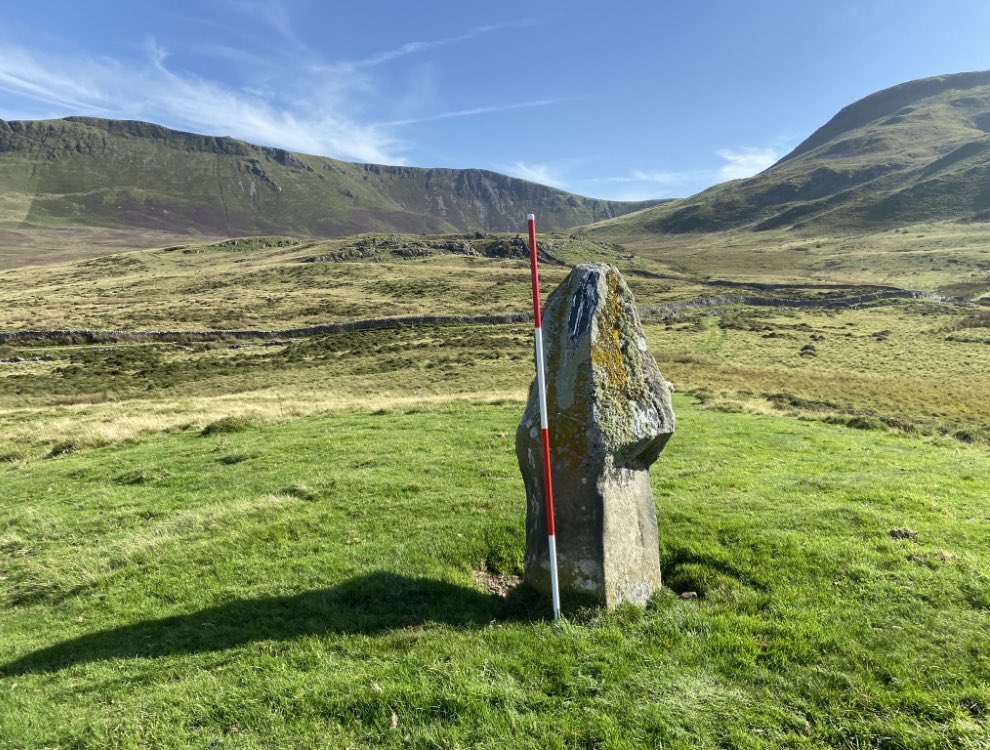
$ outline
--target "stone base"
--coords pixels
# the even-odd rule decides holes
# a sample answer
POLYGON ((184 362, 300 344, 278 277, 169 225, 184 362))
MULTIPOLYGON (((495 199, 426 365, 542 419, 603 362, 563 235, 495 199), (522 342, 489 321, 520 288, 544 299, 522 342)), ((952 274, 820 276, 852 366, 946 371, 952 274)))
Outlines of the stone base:
MULTIPOLYGON (((557 513, 558 573, 562 592, 592 597, 610 609, 626 602, 645 606, 652 595, 661 588, 658 530, 648 472, 614 468, 602 476, 595 486, 576 494, 573 482, 561 481, 558 504, 563 512, 557 513)), ((545 593, 550 593, 549 565, 543 494, 531 493, 527 509, 527 552, 524 564, 524 578, 531 586, 545 593)))

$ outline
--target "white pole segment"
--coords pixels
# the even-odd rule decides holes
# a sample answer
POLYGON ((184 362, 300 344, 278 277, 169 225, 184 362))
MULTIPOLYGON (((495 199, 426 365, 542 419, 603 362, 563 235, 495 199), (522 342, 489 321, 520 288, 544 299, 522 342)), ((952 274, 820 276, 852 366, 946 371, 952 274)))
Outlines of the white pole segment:
POLYGON ((548 411, 546 399, 545 369, 542 333, 542 328, 535 328, 535 346, 538 389, 540 413, 540 423, 541 429, 548 429, 548 411))
POLYGON ((543 344, 540 289, 539 285, 535 215, 529 213, 527 217, 529 236, 534 315, 534 339, 541 426, 541 436, 544 472, 544 485, 552 599, 553 616, 556 621, 560 616, 560 596, 559 589, 551 463, 543 344))
POLYGON ((553 616, 555 620, 559 619, 561 614, 560 596, 558 578, 556 539, 555 534, 550 534, 548 538, 551 581, 552 583, 552 604, 553 616))

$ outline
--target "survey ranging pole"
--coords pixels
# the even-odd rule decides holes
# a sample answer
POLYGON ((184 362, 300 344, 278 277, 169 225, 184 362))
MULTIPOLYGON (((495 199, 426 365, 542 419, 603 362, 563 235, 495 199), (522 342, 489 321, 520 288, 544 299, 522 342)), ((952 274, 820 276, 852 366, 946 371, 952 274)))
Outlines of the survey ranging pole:
POLYGON ((544 476, 545 498, 553 614, 555 620, 560 618, 560 602, 557 561, 551 463, 547 407, 542 330, 541 303, 537 254, 536 223, 534 214, 528 214, 527 219, 528 224, 535 328, 535 354, 540 415, 544 476))

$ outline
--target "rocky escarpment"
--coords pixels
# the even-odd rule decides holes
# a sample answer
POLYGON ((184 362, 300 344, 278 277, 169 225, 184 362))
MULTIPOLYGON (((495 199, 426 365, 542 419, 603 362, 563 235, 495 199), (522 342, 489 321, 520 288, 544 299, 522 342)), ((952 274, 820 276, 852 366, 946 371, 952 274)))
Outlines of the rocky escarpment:
POLYGON ((75 117, 48 121, 0 121, 0 195, 26 208, 21 220, 28 225, 136 228, 223 235, 286 234, 331 237, 367 232, 445 233, 471 231, 515 232, 524 227, 526 213, 535 212, 543 230, 560 230, 622 215, 656 203, 596 200, 487 170, 404 167, 351 163, 250 144, 231 138, 184 133, 149 123, 75 117))

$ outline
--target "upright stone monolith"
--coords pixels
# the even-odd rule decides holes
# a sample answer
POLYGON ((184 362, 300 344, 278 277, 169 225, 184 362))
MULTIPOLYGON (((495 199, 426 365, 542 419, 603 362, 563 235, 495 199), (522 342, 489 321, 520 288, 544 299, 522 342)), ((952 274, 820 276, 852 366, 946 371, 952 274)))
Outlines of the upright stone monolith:
MULTIPOLYGON (((602 264, 578 265, 549 298, 543 313, 543 326, 560 590, 595 596, 610 608, 626 601, 642 605, 661 584, 657 522, 648 469, 655 462, 674 429, 675 421, 669 394, 670 389, 649 352, 631 293, 617 268, 602 264)), ((526 580, 541 591, 550 590, 546 522, 544 504, 538 394, 534 382, 516 437, 516 450, 527 493, 526 580)))

